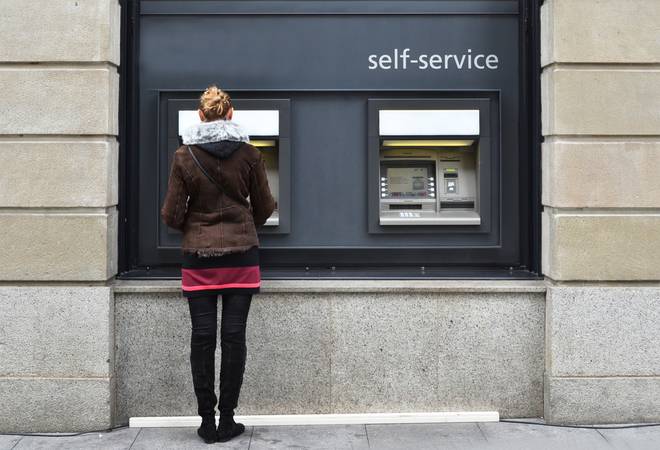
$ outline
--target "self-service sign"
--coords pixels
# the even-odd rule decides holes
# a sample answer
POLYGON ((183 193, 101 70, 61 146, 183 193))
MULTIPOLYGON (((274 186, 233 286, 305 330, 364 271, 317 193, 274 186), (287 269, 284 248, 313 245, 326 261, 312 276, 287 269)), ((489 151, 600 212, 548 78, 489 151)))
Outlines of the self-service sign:
POLYGON ((288 15, 282 11, 270 14, 262 2, 142 2, 141 54, 156 64, 145 65, 142 78, 147 85, 188 86, 196 88, 210 80, 218 81, 229 89, 428 89, 500 88, 508 79, 515 83, 518 66, 518 7, 515 1, 389 2, 295 2, 288 15), (340 3, 343 11, 327 9, 340 3), (254 3, 262 3, 262 13, 254 3))

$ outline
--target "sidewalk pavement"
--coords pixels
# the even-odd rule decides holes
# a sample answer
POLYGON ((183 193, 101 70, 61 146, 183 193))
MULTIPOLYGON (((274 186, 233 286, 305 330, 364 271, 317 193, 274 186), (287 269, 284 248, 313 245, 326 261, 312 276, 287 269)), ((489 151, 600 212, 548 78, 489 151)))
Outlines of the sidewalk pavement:
POLYGON ((660 450, 660 426, 622 429, 581 429, 499 422, 493 423, 394 424, 360 425, 266 426, 248 427, 243 435, 227 443, 204 444, 197 435, 195 427, 169 428, 122 428, 106 433, 93 433, 70 437, 47 437, 0 435, 0 450, 47 449, 83 449, 87 450, 108 449, 233 449, 267 450, 286 449, 345 449, 412 450, 442 449, 527 450, 589 450, 593 449, 660 450))

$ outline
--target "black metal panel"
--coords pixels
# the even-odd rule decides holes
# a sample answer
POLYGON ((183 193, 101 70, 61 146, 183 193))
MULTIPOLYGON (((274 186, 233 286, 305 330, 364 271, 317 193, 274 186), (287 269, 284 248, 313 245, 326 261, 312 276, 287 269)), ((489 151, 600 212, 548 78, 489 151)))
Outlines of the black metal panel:
POLYGON ((538 255, 537 230, 530 227, 530 215, 536 227, 538 182, 535 99, 530 98, 530 83, 536 85, 533 48, 527 42, 525 18, 529 4, 524 0, 520 9, 517 1, 290 2, 276 1, 141 1, 138 16, 135 1, 126 4, 131 17, 124 25, 134 32, 134 78, 126 77, 130 86, 124 86, 128 136, 122 139, 122 194, 120 212, 127 225, 122 230, 122 270, 164 266, 178 263, 178 247, 158 248, 159 206, 164 170, 170 161, 161 157, 163 131, 167 126, 167 113, 162 111, 163 100, 194 99, 209 83, 217 83, 238 99, 291 99, 291 234, 262 236, 264 267, 349 266, 447 265, 536 268, 538 255), (449 227, 434 233, 397 232, 382 236, 368 234, 367 100, 372 99, 432 99, 487 98, 496 106, 494 114, 499 117, 496 163, 500 184, 490 189, 491 203, 500 207, 487 226, 478 231, 449 227), (497 54, 499 64, 497 70, 468 70, 455 67, 439 70, 369 69, 368 57, 406 48, 415 53, 458 55, 475 54, 497 54))

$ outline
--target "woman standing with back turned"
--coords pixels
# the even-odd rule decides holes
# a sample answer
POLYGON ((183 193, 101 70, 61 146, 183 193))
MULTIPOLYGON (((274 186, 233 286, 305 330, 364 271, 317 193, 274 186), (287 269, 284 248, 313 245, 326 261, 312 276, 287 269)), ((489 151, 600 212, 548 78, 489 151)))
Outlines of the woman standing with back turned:
POLYGON ((260 288, 259 243, 255 227, 262 226, 275 209, 275 202, 269 189, 264 162, 258 149, 249 144, 249 136, 232 120, 233 108, 229 94, 211 85, 200 98, 199 115, 202 122, 183 131, 183 145, 174 152, 166 196, 160 214, 167 225, 182 232, 182 293, 188 302, 192 326, 190 357, 193 385, 202 422, 197 434, 207 443, 224 442, 242 433, 246 427, 233 419, 242 384, 247 349, 245 339, 246 323, 252 296, 260 288), (217 431, 215 425, 215 360, 218 294, 222 296, 220 391, 218 408, 220 415, 217 431))

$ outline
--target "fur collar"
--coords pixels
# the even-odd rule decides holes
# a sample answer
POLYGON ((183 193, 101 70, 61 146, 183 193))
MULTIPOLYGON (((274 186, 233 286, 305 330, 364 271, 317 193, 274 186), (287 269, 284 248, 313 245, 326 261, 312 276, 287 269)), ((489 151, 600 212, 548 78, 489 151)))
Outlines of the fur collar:
POLYGON ((190 145, 202 144, 223 141, 236 141, 249 143, 249 137, 242 128, 237 123, 230 120, 221 119, 209 122, 201 122, 193 125, 183 130, 182 135, 183 144, 190 145))

